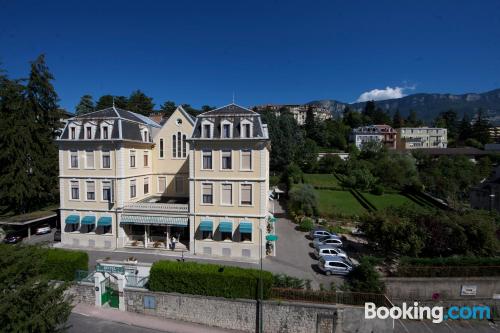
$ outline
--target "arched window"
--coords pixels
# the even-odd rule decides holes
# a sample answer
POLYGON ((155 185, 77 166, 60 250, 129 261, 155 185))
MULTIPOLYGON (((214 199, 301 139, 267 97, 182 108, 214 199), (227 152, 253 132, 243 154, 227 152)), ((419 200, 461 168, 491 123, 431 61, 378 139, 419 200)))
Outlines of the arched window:
POLYGON ((177 142, 176 135, 173 135, 172 138, 172 157, 175 158, 177 157, 177 142))
POLYGON ((183 135, 182 138, 183 142, 182 149, 182 157, 185 158, 186 156, 187 146, 186 139, 186 135, 183 135))
POLYGON ((177 147, 178 147, 177 150, 178 150, 177 153, 177 157, 180 158, 181 156, 182 143, 182 139, 181 132, 178 132, 177 137, 178 142, 177 147))
POLYGON ((164 141, 162 137, 159 142, 159 158, 164 158, 164 141))

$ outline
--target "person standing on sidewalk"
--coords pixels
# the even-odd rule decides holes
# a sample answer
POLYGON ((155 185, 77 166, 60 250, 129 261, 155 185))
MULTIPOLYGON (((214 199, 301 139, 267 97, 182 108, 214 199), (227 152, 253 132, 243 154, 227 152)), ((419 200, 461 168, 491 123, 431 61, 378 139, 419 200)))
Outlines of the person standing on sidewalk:
POLYGON ((174 235, 171 240, 171 248, 173 252, 175 249, 176 244, 177 240, 174 235))

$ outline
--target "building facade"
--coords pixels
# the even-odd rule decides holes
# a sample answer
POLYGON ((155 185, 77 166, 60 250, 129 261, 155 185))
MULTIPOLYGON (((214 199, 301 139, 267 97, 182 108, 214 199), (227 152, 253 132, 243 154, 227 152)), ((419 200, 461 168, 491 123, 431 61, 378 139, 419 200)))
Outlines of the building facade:
POLYGON ((447 148, 447 128, 439 128, 421 127, 411 128, 405 127, 397 129, 397 143, 398 149, 408 149, 431 148, 447 148))
POLYGON ((374 125, 364 126, 353 129, 351 136, 351 141, 354 142, 357 148, 361 149, 365 143, 370 142, 377 142, 382 144, 386 147, 390 149, 396 149, 396 141, 397 133, 391 126, 383 124, 384 125, 374 125))
POLYGON ((113 249, 131 247, 172 250, 173 242, 176 250, 232 257, 258 257, 257 234, 267 217, 267 196, 268 176, 268 138, 266 126, 260 123, 260 116, 252 111, 233 104, 205 113, 194 119, 180 107, 161 125, 144 116, 113 107, 69 119, 59 140, 60 198, 62 242, 65 246, 113 249), (196 126, 211 120, 213 133, 227 133, 226 123, 230 123, 234 132, 228 141, 211 137, 209 141, 197 137, 196 126), (208 150, 212 158, 212 170, 201 168, 199 161, 208 162, 208 150), (250 120, 252 138, 239 138, 236 133, 245 133, 250 120), (213 116, 213 112, 225 114, 227 119, 220 123, 213 116), (212 184, 212 207, 207 203, 209 183, 212 184), (203 215, 203 221, 211 221, 213 230, 208 230, 207 223, 200 223, 203 215), (240 122, 234 123, 243 112, 248 116, 240 122), (231 188, 231 201, 227 201, 229 190, 231 188))
POLYGON ((301 126, 305 124, 307 113, 309 107, 313 112, 314 116, 317 121, 324 121, 328 119, 332 119, 332 114, 329 109, 320 105, 315 104, 313 105, 263 105, 254 107, 259 113, 265 110, 269 110, 273 111, 276 116, 279 116, 281 112, 285 110, 291 113, 297 122, 297 124, 301 126))

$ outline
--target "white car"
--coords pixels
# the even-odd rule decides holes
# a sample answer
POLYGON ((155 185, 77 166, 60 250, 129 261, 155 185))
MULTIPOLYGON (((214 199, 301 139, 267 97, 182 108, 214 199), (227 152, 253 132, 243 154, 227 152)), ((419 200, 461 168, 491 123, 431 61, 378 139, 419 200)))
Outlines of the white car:
POLYGON ((51 229, 49 225, 41 225, 43 226, 39 226, 36 230, 36 235, 40 235, 50 233, 51 231, 51 229))

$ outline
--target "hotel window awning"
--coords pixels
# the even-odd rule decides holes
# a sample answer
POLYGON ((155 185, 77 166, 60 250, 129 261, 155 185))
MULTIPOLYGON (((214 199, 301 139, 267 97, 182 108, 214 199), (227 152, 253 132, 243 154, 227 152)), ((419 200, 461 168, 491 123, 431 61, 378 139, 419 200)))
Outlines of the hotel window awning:
POLYGON ((239 225, 239 229, 240 233, 252 233, 252 223, 250 222, 241 222, 239 225))
POLYGON ((65 223, 68 224, 79 224, 80 220, 80 217, 77 215, 70 215, 66 218, 65 223))
POLYGON ((219 231, 222 232, 232 232, 232 222, 228 221, 221 221, 219 224, 219 231))
POLYGON ((112 218, 108 216, 102 216, 104 217, 100 217, 98 221, 97 226, 111 226, 112 224, 112 218))
POLYGON ((96 218, 95 216, 86 216, 82 219, 81 224, 84 225, 91 225, 95 224, 96 218))
POLYGON ((161 216, 139 215, 133 215, 123 214, 121 217, 120 225, 124 224, 147 225, 167 225, 184 226, 188 226, 188 217, 181 217, 161 216))
POLYGON ((200 231, 207 231, 212 232, 213 230, 213 222, 209 220, 202 220, 199 226, 200 231))

